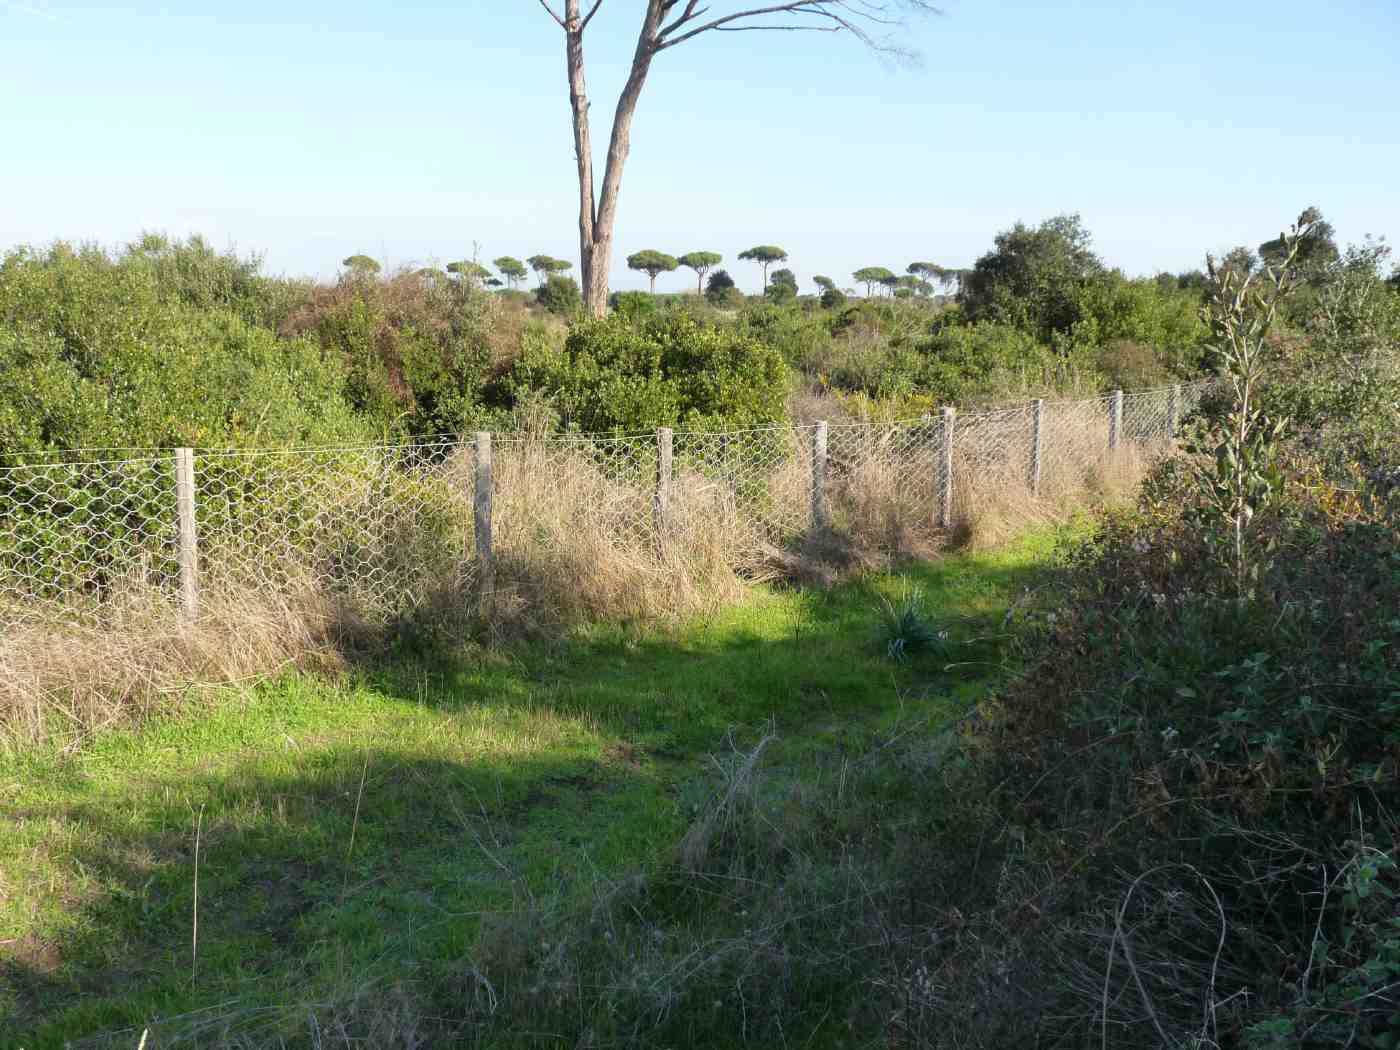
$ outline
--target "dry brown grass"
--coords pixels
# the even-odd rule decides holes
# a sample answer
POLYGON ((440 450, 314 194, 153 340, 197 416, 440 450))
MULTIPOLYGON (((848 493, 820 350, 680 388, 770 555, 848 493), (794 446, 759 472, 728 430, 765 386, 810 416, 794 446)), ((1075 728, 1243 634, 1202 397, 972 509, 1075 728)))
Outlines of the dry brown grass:
MULTIPOLYGON (((933 557, 947 544, 934 525, 937 515, 932 485, 911 484, 910 464, 895 456, 877 456, 860 461, 834 483, 831 496, 833 531, 848 539, 854 566, 913 557, 933 557)), ((921 464, 927 477, 932 477, 931 464, 921 464)))
POLYGON ((179 626, 169 603, 151 600, 141 612, 131 600, 120 619, 62 626, 17 627, 8 630, 0 651, 0 747, 18 747, 46 739, 74 745, 111 726, 138 722, 150 715, 197 702, 210 688, 248 683, 291 666, 339 667, 343 643, 355 638, 356 624, 337 603, 307 588, 282 595, 214 592, 203 603, 198 622, 179 626))
POLYGON ((1151 454, 1130 443, 1110 452, 1106 447, 1092 452, 1086 449, 1080 463, 1065 469, 1043 469, 1039 496, 1033 493, 1027 481, 1030 464, 1016 458, 989 470, 985 465, 976 475, 966 469, 959 471, 956 459, 954 473, 954 519, 949 541, 960 548, 985 549, 996 547, 1031 529, 1063 524, 1082 511, 1130 499, 1153 462, 1151 454))
POLYGON ((910 558, 929 558, 950 547, 986 549, 1000 545, 1031 529, 1063 524, 1080 511, 1130 498, 1157 456, 1166 450, 1127 442, 1110 451, 1106 421, 1090 419, 1064 421, 1045 433, 1038 493, 1032 487, 1031 451, 1026 437, 1029 419, 1014 411, 985 417, 972 428, 955 431, 952 522, 948 529, 939 528, 941 470, 935 440, 881 447, 878 442, 844 462, 834 456, 828 494, 834 532, 853 568, 887 564, 910 558))
POLYGON ((746 580, 762 576, 769 546, 753 526, 734 513, 722 487, 682 474, 677 480, 664 534, 654 531, 650 488, 613 477, 583 452, 528 438, 502 444, 496 458, 493 544, 497 561, 497 588, 491 612, 498 629, 533 632, 588 621, 657 621, 711 611, 742 596, 746 580))

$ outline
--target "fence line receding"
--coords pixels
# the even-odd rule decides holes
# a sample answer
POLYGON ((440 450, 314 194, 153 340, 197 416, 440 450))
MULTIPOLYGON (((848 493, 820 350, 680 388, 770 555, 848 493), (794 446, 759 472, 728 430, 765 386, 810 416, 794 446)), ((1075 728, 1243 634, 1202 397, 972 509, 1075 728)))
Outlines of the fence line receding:
POLYGON ((0 626, 194 619, 210 599, 228 593, 326 591, 370 614, 395 615, 408 611, 432 589, 447 586, 488 597, 495 590, 498 562, 548 534, 538 516, 566 513, 615 545, 651 552, 684 539, 685 522, 718 523, 781 547, 815 528, 841 529, 872 509, 934 532, 953 526, 969 494, 1015 490, 1038 498, 1072 490, 1112 457, 1165 448, 1211 384, 1199 383, 1080 401, 1034 401, 1012 408, 953 412, 893 423, 836 422, 704 432, 668 428, 640 437, 500 433, 406 445, 282 450, 179 450, 127 459, 91 458, 0 466, 0 626))

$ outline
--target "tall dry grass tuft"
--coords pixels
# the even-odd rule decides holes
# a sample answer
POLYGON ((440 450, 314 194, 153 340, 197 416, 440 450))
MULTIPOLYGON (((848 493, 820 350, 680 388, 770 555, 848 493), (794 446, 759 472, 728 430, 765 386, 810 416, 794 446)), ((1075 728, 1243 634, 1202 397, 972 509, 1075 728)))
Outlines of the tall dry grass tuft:
MULTIPOLYGON (((863 459, 834 481, 829 494, 832 511, 832 531, 846 539, 851 567, 862 568, 911 558, 935 556, 945 542, 934 527, 937 515, 932 485, 910 484, 911 465, 900 455, 882 455, 863 459)), ((933 472, 921 463, 930 478, 933 472)))
POLYGON ((745 579, 761 574, 767 545, 751 524, 735 513, 725 487, 684 475, 677 479, 664 526, 657 527, 651 486, 627 474, 645 473, 646 465, 601 463, 585 450, 529 437, 498 444, 495 467, 493 544, 497 563, 497 588, 490 608, 495 625, 502 630, 528 632, 591 621, 650 621, 711 611, 742 596, 745 579))
POLYGON ((1039 495, 1035 495, 1026 480, 1030 463, 1013 459, 990 470, 984 465, 976 475, 966 469, 959 471, 955 459, 954 482, 954 517, 951 542, 960 547, 981 550, 997 547, 1029 529, 1063 524, 1084 509, 1109 505, 1130 499, 1147 473, 1155 457, 1136 445, 1128 444, 1116 449, 1084 450, 1083 459, 1063 469, 1043 469, 1039 495))
POLYGON ((342 646, 364 630, 349 610, 321 592, 300 588, 284 593, 216 591, 207 596, 197 623, 177 625, 170 604, 154 600, 140 610, 129 601, 120 620, 60 626, 32 626, 11 628, 0 646, 0 748, 20 747, 47 739, 72 746, 111 726, 135 722, 178 706, 188 706, 209 688, 246 683, 296 665, 332 670, 340 665, 342 646))
POLYGON ((1125 440, 1117 449, 1108 449, 1108 424, 1095 412, 1068 412, 1047 421, 1043 435, 1038 488, 1034 481, 1030 410, 988 413, 955 426, 952 459, 952 511, 949 529, 940 528, 943 479, 941 430, 936 422, 888 430, 834 429, 827 493, 832 522, 827 547, 839 542, 848 563, 858 568, 935 555, 948 547, 984 549, 999 545, 1030 529, 1064 523, 1080 509, 1112 503, 1132 496, 1152 463, 1170 448, 1165 442, 1154 445, 1125 440))

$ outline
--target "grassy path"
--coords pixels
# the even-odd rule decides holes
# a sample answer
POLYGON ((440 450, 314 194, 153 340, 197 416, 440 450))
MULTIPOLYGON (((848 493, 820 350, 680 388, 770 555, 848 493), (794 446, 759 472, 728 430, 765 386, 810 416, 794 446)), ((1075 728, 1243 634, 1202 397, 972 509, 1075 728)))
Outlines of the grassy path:
MULTIPOLYGON (((358 672, 341 684, 296 676, 222 699, 212 709, 106 737, 73 756, 41 753, 0 761, 0 1047, 59 1048, 68 1040, 141 1027, 156 1017, 234 1017, 244 1031, 277 1023, 280 1004, 316 1001, 365 980, 442 984, 469 956, 483 913, 510 909, 533 895, 586 887, 599 874, 648 869, 674 847, 695 811, 708 755, 773 728, 784 760, 797 764, 814 751, 856 746, 900 719, 952 717, 999 672, 995 642, 961 644, 954 671, 933 659, 894 665, 875 641, 877 593, 896 594, 901 580, 881 578, 827 592, 760 592, 739 608, 662 635, 599 628, 563 643, 536 644, 472 662, 424 662, 358 672), (197 832, 198 926, 194 929, 197 832)), ((961 643, 987 635, 1042 562, 1053 540, 1041 535, 999 554, 954 556, 908 570, 924 592, 927 611, 961 643)))

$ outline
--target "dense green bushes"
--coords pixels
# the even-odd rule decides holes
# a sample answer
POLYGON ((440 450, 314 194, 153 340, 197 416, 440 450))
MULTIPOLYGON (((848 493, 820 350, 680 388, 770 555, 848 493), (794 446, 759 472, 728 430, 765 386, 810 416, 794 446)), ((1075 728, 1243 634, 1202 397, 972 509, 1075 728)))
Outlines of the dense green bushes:
MULTIPOLYGON (((579 303, 576 284, 555 274, 536 292, 488 291, 466 264, 385 274, 359 261, 332 284, 267 277, 257 259, 216 252, 198 237, 181 242, 151 235, 115 253, 65 246, 11 251, 0 266, 0 453, 89 446, 323 443, 453 432, 514 424, 524 404, 536 406, 574 388, 541 361, 569 358, 559 345, 579 303)), ((620 293, 613 298, 625 330, 667 331, 666 395, 636 392, 638 361, 613 354, 592 362, 594 387, 631 399, 613 412, 581 410, 580 392, 556 414, 613 428, 705 418, 730 423, 781 417, 765 384, 763 410, 706 391, 713 347, 761 344, 784 361, 794 391, 815 393, 824 413, 843 411, 820 396, 834 394, 854 411, 896 415, 925 411, 939 403, 1007 400, 1053 392, 1074 396, 1109 388, 1139 389, 1189 378, 1203 371, 1199 280, 1126 278, 1094 256, 1083 225, 1073 216, 1007 231, 964 278, 957 307, 923 297, 847 300, 832 284, 820 300, 794 295, 785 270, 772 276, 776 295, 746 300, 723 270, 710 270, 705 297, 620 293), (679 370, 693 366, 703 372, 682 382, 679 370), (654 316, 669 318, 659 330, 647 327, 654 316), (699 340, 682 353, 678 339, 699 340)), ((1315 354, 1352 358, 1400 304, 1372 247, 1313 264, 1308 289, 1289 314, 1287 335, 1315 354), (1364 292, 1375 306, 1366 332, 1336 328, 1336 303, 1364 292), (1364 288, 1355 275, 1369 266, 1364 288)), ((1316 409, 1296 402, 1289 410, 1306 414, 1316 409)))
POLYGON ((479 284, 430 269, 381 276, 353 267, 334 285, 261 277, 258 260, 216 253, 197 238, 182 243, 149 236, 115 254, 59 244, 45 251, 17 249, 0 261, 0 453, 97 446, 252 445, 315 444, 465 430, 510 408, 490 384, 509 367, 525 324, 520 305, 486 292, 479 284))
POLYGON ((1109 388, 1138 389, 1180 381, 1202 371, 1205 329, 1199 317, 1200 291, 1129 278, 1103 267, 1092 255, 1076 269, 1068 262, 1087 250, 1087 242, 1076 249, 1071 240, 1048 258, 1016 258, 985 273, 970 275, 962 306, 949 308, 921 298, 873 298, 850 304, 838 293, 822 297, 820 310, 811 302, 748 304, 734 321, 741 329, 777 347, 790 365, 819 389, 889 402, 893 411, 922 411, 937 403, 1010 399, 1049 391, 1077 395, 1109 388))
POLYGON ((989 389, 1020 388, 1024 389, 1053 388, 1065 363, 1046 347, 1024 331, 1007 325, 983 322, 970 325, 942 325, 919 347, 921 359, 918 384, 947 401, 970 400, 989 389))
POLYGON ((578 313, 582 308, 582 295, 578 284, 572 277, 552 275, 536 290, 536 303, 551 313, 559 316, 570 317, 578 313))
POLYGON ((993 249, 980 258, 964 278, 957 300, 968 323, 995 322, 1009 325, 1032 336, 1037 342, 1053 348, 1063 361, 1092 369, 1102 348, 1128 343, 1137 345, 1140 364, 1125 373, 1121 353, 1111 370, 1114 382, 1123 382, 1126 376, 1159 379, 1171 374, 1182 375, 1200 369, 1206 331, 1199 317, 1200 289, 1154 279, 1131 279, 1105 265, 1091 249, 1091 237, 1077 215, 1061 215, 1032 228, 1021 223, 997 236, 993 249), (1150 365, 1142 348, 1150 348, 1150 365))
POLYGON ((363 431, 342 396, 342 365, 308 339, 280 339, 260 323, 279 307, 279 297, 236 260, 211 255, 201 241, 176 247, 148 238, 115 261, 89 248, 77 251, 61 245, 42 253, 19 249, 0 261, 0 453, 29 452, 58 447, 153 446, 338 441, 363 431))
POLYGON ((313 336, 326 353, 345 369, 343 395, 358 416, 380 434, 454 433, 468 428, 484 414, 483 397, 495 352, 492 336, 500 323, 503 305, 471 281, 446 279, 418 272, 396 274, 384 279, 352 274, 334 285, 314 287, 278 325, 282 336, 313 336))
POLYGON ((530 394, 548 399, 564 426, 584 431, 636 432, 673 424, 696 428, 755 425, 784 419, 788 373, 780 355, 771 347, 731 329, 700 324, 683 313, 646 319, 637 324, 618 314, 603 320, 582 320, 573 326, 562 348, 549 345, 527 346, 509 378, 509 388, 517 399, 530 394))

